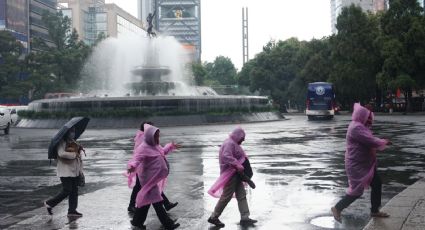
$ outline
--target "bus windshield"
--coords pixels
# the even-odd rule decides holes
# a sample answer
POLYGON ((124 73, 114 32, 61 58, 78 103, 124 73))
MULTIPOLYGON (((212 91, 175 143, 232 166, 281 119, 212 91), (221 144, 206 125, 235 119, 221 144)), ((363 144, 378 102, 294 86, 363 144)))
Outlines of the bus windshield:
POLYGON ((335 96, 332 83, 322 82, 315 82, 313 83, 309 83, 307 91, 306 110, 307 115, 316 116, 334 116, 335 96))

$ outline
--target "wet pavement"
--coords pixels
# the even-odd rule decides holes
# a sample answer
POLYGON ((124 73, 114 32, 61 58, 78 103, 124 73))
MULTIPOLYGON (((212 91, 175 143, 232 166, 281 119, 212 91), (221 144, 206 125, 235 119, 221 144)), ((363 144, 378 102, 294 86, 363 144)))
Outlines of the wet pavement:
MULTIPOLYGON (((255 189, 248 189, 248 200, 252 217, 260 221, 255 227, 243 227, 238 224, 239 216, 236 201, 231 201, 220 218, 226 225, 225 229, 361 229, 369 222, 369 191, 343 212, 343 224, 335 223, 330 216, 330 209, 344 193, 347 184, 344 168, 345 134, 350 116, 338 116, 332 121, 307 121, 306 116, 288 116, 288 120, 240 125, 246 130, 247 136, 243 146, 249 156, 254 172, 255 189)), ((135 129, 111 130, 87 130, 79 140, 87 149, 85 163, 86 187, 80 188, 79 209, 85 216, 75 220, 66 218, 67 204, 66 200, 55 208, 53 218, 47 215, 41 202, 60 191, 60 186, 53 161, 51 166, 47 157, 47 144, 57 130, 43 129, 15 129, 7 136, 0 134, 0 229, 131 229, 130 217, 126 211, 131 190, 127 188, 123 174, 127 160, 131 157, 135 129)), ((180 229, 213 229, 206 221, 218 200, 207 195, 207 191, 219 174, 218 159, 218 147, 236 125, 211 125, 190 127, 169 127, 161 129, 161 144, 173 140, 182 143, 183 148, 167 156, 172 167, 165 192, 171 201, 180 203, 170 213, 181 225, 180 229)), ((383 205, 401 191, 425 175, 425 143, 424 138, 425 116, 378 116, 374 128, 375 135, 392 139, 393 146, 378 155, 379 171, 383 181, 383 205)), ((152 208, 146 222, 148 229, 162 229, 152 208)))

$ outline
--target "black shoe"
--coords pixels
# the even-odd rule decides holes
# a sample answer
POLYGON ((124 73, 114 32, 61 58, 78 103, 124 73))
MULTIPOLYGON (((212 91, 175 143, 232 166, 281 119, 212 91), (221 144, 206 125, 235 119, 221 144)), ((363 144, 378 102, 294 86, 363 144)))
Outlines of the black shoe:
POLYGON ((170 226, 164 228, 167 230, 173 230, 179 227, 181 225, 178 223, 174 223, 170 226))
POLYGON ((46 203, 48 202, 44 202, 44 206, 46 209, 49 215, 53 215, 52 208, 51 206, 46 203))
POLYGON ((225 226, 225 224, 221 222, 218 218, 209 217, 208 222, 215 225, 216 226, 221 228, 225 226))
POLYGON ((137 228, 142 230, 146 230, 146 226, 144 225, 139 225, 135 224, 133 220, 130 221, 132 226, 137 227, 137 228))
POLYGON ((164 208, 167 210, 165 211, 168 211, 177 206, 178 204, 178 202, 172 203, 170 202, 169 204, 165 205, 164 204, 164 208))
POLYGON ((134 206, 129 206, 127 210, 128 210, 129 213, 135 213, 136 209, 134 206))
POLYGON ((259 221, 252 219, 249 218, 245 219, 241 219, 240 221, 240 225, 252 225, 258 222, 259 221))
POLYGON ((68 212, 67 216, 70 217, 82 217, 83 215, 83 214, 76 211, 72 211, 74 212, 68 212))

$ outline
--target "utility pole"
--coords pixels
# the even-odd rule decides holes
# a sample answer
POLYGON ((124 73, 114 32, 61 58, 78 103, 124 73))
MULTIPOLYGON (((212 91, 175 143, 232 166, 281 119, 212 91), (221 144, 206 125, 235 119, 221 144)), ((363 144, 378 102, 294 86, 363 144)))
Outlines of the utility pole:
POLYGON ((245 64, 249 59, 249 54, 248 35, 248 9, 247 7, 243 7, 242 10, 242 32, 243 58, 243 64, 245 64))

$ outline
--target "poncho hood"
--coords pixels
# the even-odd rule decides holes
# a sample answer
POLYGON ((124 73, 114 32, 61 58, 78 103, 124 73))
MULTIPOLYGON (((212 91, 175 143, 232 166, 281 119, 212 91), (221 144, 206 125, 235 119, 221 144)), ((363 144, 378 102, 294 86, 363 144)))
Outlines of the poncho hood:
POLYGON ((366 108, 360 105, 360 103, 355 103, 353 107, 352 120, 353 121, 358 122, 364 125, 366 124, 368 118, 372 112, 366 108))
POLYGON ((237 143, 238 143, 243 139, 245 138, 245 134, 244 130, 240 127, 239 127, 235 129, 234 129, 230 135, 229 135, 231 139, 237 143))
POLYGON ((155 139, 154 137, 157 130, 159 130, 160 129, 152 125, 146 124, 144 126, 145 133, 144 136, 144 140, 148 145, 152 146, 156 146, 155 139))

